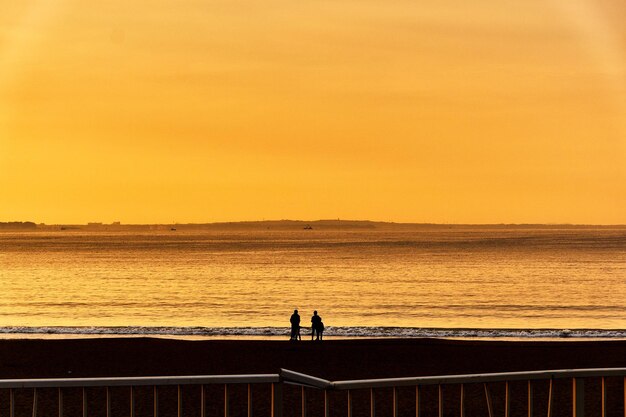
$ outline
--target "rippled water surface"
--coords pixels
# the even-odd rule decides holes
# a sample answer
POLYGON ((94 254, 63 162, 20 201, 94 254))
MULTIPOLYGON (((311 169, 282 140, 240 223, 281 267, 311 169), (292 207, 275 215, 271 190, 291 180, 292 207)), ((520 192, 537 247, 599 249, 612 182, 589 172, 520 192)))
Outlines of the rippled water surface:
POLYGON ((292 310, 299 307, 305 324, 314 308, 319 311, 327 326, 360 327, 495 328, 626 329, 626 229, 427 229, 331 231, 305 230, 90 232, 84 231, 0 232, 0 326, 57 326, 286 327, 292 310))

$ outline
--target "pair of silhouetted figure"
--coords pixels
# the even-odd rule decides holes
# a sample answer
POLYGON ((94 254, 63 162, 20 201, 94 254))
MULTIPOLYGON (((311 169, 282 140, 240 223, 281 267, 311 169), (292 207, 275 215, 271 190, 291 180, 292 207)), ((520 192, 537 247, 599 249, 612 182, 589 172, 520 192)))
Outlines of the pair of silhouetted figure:
MULTIPOLYGON (((321 318, 315 310, 311 319, 312 339, 318 340, 322 340, 323 333, 324 329, 324 325, 321 318)), ((290 340, 301 340, 300 327, 300 317, 297 308, 292 315, 290 319, 291 327, 291 333, 290 340)))

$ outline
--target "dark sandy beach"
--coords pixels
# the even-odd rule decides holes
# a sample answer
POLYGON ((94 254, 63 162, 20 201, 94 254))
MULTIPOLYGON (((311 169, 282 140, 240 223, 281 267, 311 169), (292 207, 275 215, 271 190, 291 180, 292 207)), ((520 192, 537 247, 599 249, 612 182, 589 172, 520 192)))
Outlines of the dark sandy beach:
POLYGON ((192 341, 152 338, 103 338, 97 339, 43 340, 0 340, 0 378, 82 377, 260 373, 276 373, 281 367, 331 380, 514 371, 549 369, 606 367, 626 367, 626 341, 580 341, 546 342, 527 341, 519 342, 417 339, 332 340, 319 343, 306 340, 299 342, 226 340, 192 341))
MULTIPOLYGON (((151 338, 48 340, 0 340, 0 379, 19 378, 185 375, 275 373, 284 368, 331 380, 478 373, 571 368, 626 367, 626 341, 578 341, 536 342, 471 341, 422 339, 335 340, 321 342, 255 341, 229 340, 191 341, 151 338)), ((571 415, 570 394, 571 381, 557 380, 555 386, 555 415, 571 415)), ((609 380, 609 395, 617 398, 610 401, 609 415, 623 415, 623 394, 622 379, 609 380)), ((512 386, 514 415, 525 415, 526 385, 512 386)), ((484 392, 482 387, 467 387, 469 410, 474 407, 479 415, 484 407, 484 392)), ((298 415, 298 392, 285 392, 286 415, 298 415)), ((457 388, 451 387, 444 391, 449 403, 445 414, 456 415, 457 388)), ((600 381, 589 380, 587 406, 592 410, 597 404, 595 396, 600 381)), ((344 415, 344 393, 335 393, 332 402, 338 415, 344 415)), ((388 393, 381 389, 378 415, 385 415, 388 393)), ((355 406, 355 415, 368 413, 368 397, 363 394, 361 409, 355 406)), ((409 407, 415 396, 409 392, 401 392, 400 402, 409 407)), ((426 416, 428 408, 436 406, 435 397, 425 390, 424 395, 429 398, 424 403, 426 416)), ((536 399, 537 412, 543 412, 543 394, 538 393, 536 399)), ((319 401, 315 400, 316 393, 311 394, 311 414, 315 414, 319 401)), ((0 398, 0 414, 6 410, 5 393, 0 398)), ((499 387, 494 386, 496 409, 499 401, 499 387)), ((197 401, 191 393, 187 404, 197 401)))

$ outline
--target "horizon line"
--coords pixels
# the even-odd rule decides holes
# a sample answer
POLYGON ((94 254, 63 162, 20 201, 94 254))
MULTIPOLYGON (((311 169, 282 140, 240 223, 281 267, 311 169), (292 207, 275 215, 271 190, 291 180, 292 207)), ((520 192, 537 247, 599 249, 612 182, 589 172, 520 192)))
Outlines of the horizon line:
POLYGON ((200 222, 175 222, 158 223, 124 223, 120 221, 116 221, 108 223, 103 222, 69 223, 49 223, 29 221, 0 221, 0 225, 19 224, 33 224, 36 226, 150 226, 200 226, 223 225, 235 225, 271 223, 321 223, 325 222, 344 223, 365 223, 404 226, 549 226, 553 227, 557 226, 578 227, 576 226, 621 227, 626 227, 626 224, 616 223, 582 223, 560 222, 508 222, 486 223, 456 222, 415 222, 407 221, 347 219, 328 219, 305 220, 299 219, 273 219, 251 220, 216 221, 200 222))

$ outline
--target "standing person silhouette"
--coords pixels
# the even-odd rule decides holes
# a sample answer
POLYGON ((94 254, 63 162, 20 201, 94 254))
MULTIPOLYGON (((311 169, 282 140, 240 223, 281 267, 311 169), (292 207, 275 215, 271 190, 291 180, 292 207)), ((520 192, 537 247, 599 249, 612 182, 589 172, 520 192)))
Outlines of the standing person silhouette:
POLYGON ((312 330, 312 341, 315 337, 315 340, 321 340, 321 335, 323 331, 323 326, 321 316, 318 315, 317 311, 314 311, 312 318, 311 316, 312 330))
POLYGON ((301 340, 300 329, 300 317, 296 308, 290 318, 291 328, 291 335, 290 340, 301 340))

